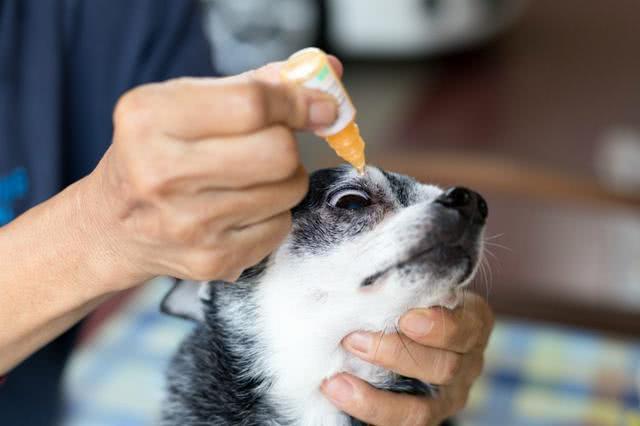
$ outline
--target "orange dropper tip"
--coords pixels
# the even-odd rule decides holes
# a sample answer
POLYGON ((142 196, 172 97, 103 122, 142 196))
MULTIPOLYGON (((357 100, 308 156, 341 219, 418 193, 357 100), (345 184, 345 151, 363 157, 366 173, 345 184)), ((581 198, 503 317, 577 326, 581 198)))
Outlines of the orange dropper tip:
POLYGON ((340 157, 357 169, 360 175, 364 175, 365 165, 365 143, 360 134, 357 124, 353 121, 338 133, 326 137, 326 141, 336 153, 340 157))

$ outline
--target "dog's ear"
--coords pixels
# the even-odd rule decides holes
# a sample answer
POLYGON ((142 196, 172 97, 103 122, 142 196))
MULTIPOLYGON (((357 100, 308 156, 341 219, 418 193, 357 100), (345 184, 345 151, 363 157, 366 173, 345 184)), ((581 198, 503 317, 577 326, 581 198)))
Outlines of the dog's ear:
POLYGON ((166 314, 199 322, 203 322, 205 317, 204 308, 204 304, 211 299, 211 288, 209 282, 204 282, 181 280, 176 280, 176 282, 171 290, 165 296, 161 303, 161 311, 166 314))

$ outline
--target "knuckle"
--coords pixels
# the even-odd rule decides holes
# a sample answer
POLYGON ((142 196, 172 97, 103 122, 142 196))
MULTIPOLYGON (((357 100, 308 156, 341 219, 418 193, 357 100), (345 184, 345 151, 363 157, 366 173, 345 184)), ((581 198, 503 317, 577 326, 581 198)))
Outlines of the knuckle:
POLYGON ((288 211, 281 215, 281 222, 282 232, 286 234, 289 232, 292 226, 292 215, 290 211, 288 211))
POLYGON ((469 396, 469 390, 464 390, 461 395, 460 395, 452 400, 450 408, 451 408, 451 414, 454 414, 464 409, 466 406, 468 402, 469 396))
POLYGON ((487 305, 482 301, 483 305, 479 305, 478 312, 472 322, 473 325, 471 330, 467 334, 467 338, 464 345, 464 350, 469 351, 475 348, 479 348, 485 346, 490 336, 493 326, 493 314, 487 305))
POLYGON ((292 217, 291 212, 287 211, 276 218, 275 230, 274 234, 277 241, 282 241, 289 233, 291 229, 292 225, 292 217))
POLYGON ((448 321, 447 327, 448 337, 449 341, 452 341, 459 337, 462 331, 461 322, 462 321, 450 320, 452 321, 448 321))
POLYGON ((387 361, 391 363, 394 363, 398 361, 405 355, 406 351, 405 347, 399 339, 399 335, 398 337, 391 347, 389 352, 389 358, 387 361))
POLYGON ((125 159, 128 168, 127 177, 134 192, 138 197, 144 200, 148 200, 167 195, 169 193, 186 178, 178 171, 171 168, 171 157, 159 146, 151 145, 144 148, 135 148, 128 152, 125 159), (144 149, 145 153, 141 154, 144 149))
POLYGON ((276 230, 276 232, 283 233, 288 233, 292 224, 292 217, 291 213, 288 209, 287 211, 281 213, 276 216, 272 219, 274 223, 274 227, 276 230))
MULTIPOLYGON (((458 344, 454 346, 457 347, 458 351, 462 353, 468 353, 478 346, 480 344, 481 336, 481 328, 472 327, 474 328, 468 330, 463 334, 459 334, 457 338, 454 342, 457 340, 458 344)), ((453 341, 451 346, 454 347, 453 341)))
POLYGON ((174 219, 169 229, 169 232, 172 238, 176 241, 183 244, 192 245, 198 242, 202 234, 200 221, 192 215, 184 215, 178 219, 174 219))
POLYGON ((485 328, 489 331, 493 328, 494 320, 494 314, 491 308, 485 299, 478 295, 471 295, 471 304, 474 308, 472 311, 475 315, 479 323, 485 328))
POLYGON ((472 364, 470 371, 470 378, 474 380, 480 376, 481 375, 484 368, 484 355, 480 354, 475 360, 472 364))
POLYGON ((486 335, 487 340, 494 327, 495 319, 494 313, 487 303, 483 301, 482 309, 483 313, 482 317, 482 325, 486 335))
POLYGON ((301 174, 301 176, 297 179, 296 184, 292 193, 292 198, 293 196, 292 202, 290 207, 293 207, 298 204, 304 199, 308 192, 309 188, 309 178, 306 172, 301 174))
POLYGON ((365 397, 362 402, 363 406, 362 407, 363 417, 367 419, 378 419, 380 416, 380 409, 378 404, 373 403, 373 399, 365 397))
POLYGON ((401 425, 406 426, 422 426, 427 425, 432 423, 432 417, 431 412, 426 404, 420 404, 420 405, 409 410, 403 418, 401 425))
POLYGON ((284 194, 282 199, 279 203, 278 207, 280 212, 289 212, 289 210, 298 205, 304 198, 306 196, 309 189, 309 177, 303 172, 297 175, 288 182, 280 186, 281 190, 284 194))
POLYGON ((226 274, 227 266, 227 260, 229 256, 227 252, 218 251, 212 250, 214 251, 203 251, 190 254, 186 267, 186 272, 190 279, 199 280, 203 281, 217 279, 224 276, 226 274))
POLYGON ((251 129, 258 129, 264 127, 269 120, 268 109, 269 103, 268 94, 265 85, 258 81, 253 80, 241 85, 236 92, 236 103, 240 105, 242 110, 245 114, 245 125, 251 129))
POLYGON ((180 76, 167 81, 166 84, 171 85, 177 87, 188 87, 193 85, 198 80, 193 77, 181 76, 180 76))
POLYGON ((446 328, 446 333, 444 337, 444 343, 446 347, 451 348, 455 346, 457 342, 463 342, 466 340, 462 334, 464 330, 461 326, 461 321, 451 320, 453 321, 447 321, 446 328))
POLYGON ((273 165, 274 177, 278 179, 285 179, 294 175, 298 169, 300 163, 297 143, 292 131, 283 126, 277 126, 273 128, 272 137, 268 147, 273 165))
POLYGON ((296 182, 297 182, 297 188, 299 201, 301 201, 307 193, 309 188, 309 177, 306 171, 302 173, 301 173, 296 182))
POLYGON ((148 98, 148 89, 145 85, 130 90, 119 98, 114 109, 113 116, 114 128, 118 134, 128 134, 139 135, 140 133, 152 128, 152 121, 153 113, 152 104, 148 98))
POLYGON ((289 234, 289 230, 290 232, 293 225, 293 219, 289 210, 282 215, 281 224, 281 231, 283 236, 285 236, 289 234))
POLYGON ((440 384, 447 385, 454 381, 460 372, 462 365, 462 357, 458 354, 449 353, 445 355, 445 361, 441 372, 442 376, 441 379, 440 384))
POLYGON ((463 348, 466 353, 477 347, 482 345, 484 340, 483 336, 484 336, 486 328, 485 323, 481 320, 479 320, 474 328, 468 334, 464 342, 463 348))
POLYGON ((494 325, 495 321, 495 315, 493 311, 489 305, 485 302, 483 300, 483 305, 485 313, 486 323, 490 329, 492 329, 494 325))
POLYGON ((131 184, 138 198, 146 200, 152 199, 156 196, 163 192, 166 181, 164 175, 155 168, 153 167, 132 167, 130 176, 131 184))

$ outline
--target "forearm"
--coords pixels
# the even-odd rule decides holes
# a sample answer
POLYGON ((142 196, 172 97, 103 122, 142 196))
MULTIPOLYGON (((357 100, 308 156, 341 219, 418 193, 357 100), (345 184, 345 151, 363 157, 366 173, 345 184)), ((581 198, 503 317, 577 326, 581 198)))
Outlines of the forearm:
POLYGON ((0 229, 0 335, 0 374, 5 373, 42 346, 63 332, 88 313, 117 289, 132 285, 121 280, 135 280, 130 276, 122 274, 115 255, 106 242, 104 232, 97 222, 99 215, 94 210, 96 206, 83 191, 86 182, 80 181, 51 199, 33 208, 0 229))

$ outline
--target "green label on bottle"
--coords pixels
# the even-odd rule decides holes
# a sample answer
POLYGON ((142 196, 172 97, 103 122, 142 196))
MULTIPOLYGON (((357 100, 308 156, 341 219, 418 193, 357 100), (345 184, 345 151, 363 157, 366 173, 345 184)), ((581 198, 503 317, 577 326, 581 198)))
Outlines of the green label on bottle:
POLYGON ((327 64, 325 64, 322 69, 321 69, 317 75, 317 79, 321 81, 325 79, 329 73, 329 68, 327 64))

